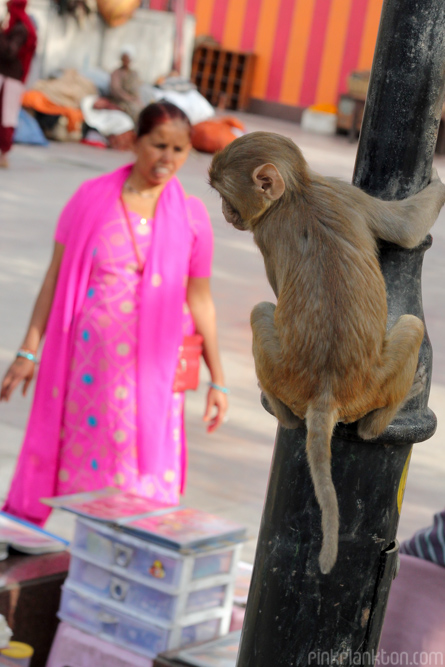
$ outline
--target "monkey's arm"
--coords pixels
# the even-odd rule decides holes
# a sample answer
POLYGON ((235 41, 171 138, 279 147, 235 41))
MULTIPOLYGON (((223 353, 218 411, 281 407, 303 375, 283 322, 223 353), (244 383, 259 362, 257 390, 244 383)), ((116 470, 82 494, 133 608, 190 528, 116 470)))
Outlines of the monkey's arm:
POLYGON ((433 168, 431 182, 422 191, 403 200, 388 202, 372 198, 367 198, 367 221, 374 236, 399 245, 406 248, 413 248, 420 244, 426 236, 436 220, 441 209, 445 202, 445 186, 441 181, 435 169, 433 168))

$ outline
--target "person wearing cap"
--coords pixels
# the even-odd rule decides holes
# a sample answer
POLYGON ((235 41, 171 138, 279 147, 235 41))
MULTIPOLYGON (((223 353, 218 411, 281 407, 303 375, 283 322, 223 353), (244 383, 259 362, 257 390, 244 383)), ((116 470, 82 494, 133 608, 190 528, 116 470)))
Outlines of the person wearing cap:
POLYGON ((8 14, 5 25, 0 28, 0 167, 8 167, 8 160, 7 156, 12 147, 14 130, 17 125, 25 83, 37 45, 37 36, 35 27, 33 22, 26 12, 27 0, 9 0, 7 4, 8 14))
POLYGON ((139 77, 136 71, 131 68, 131 63, 135 56, 135 49, 130 45, 126 45, 120 50, 121 66, 111 73, 110 88, 110 100, 123 111, 129 115, 135 122, 143 106, 139 95, 140 83, 139 77))

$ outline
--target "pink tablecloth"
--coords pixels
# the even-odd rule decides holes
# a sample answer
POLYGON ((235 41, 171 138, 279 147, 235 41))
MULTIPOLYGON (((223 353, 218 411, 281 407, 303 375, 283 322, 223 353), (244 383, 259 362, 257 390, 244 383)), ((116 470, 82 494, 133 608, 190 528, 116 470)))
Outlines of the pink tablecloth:
POLYGON ((379 649, 380 655, 380 664, 419 665, 445 665, 445 568, 416 557, 400 554, 401 565, 399 573, 392 585, 379 649), (398 662, 395 662, 394 656, 390 658, 391 654, 396 654, 398 662))
MULTIPOLYGON (((152 667, 152 661, 147 658, 126 650, 116 645, 92 635, 87 634, 61 621, 57 631, 46 667, 94 667, 152 667)), ((245 609, 235 605, 233 610, 230 631, 238 630, 242 627, 245 609)))
POLYGON ((59 625, 46 666, 47 667, 77 667, 152 667, 152 661, 147 658, 126 650, 112 643, 102 640, 95 636, 87 634, 63 622, 59 625))

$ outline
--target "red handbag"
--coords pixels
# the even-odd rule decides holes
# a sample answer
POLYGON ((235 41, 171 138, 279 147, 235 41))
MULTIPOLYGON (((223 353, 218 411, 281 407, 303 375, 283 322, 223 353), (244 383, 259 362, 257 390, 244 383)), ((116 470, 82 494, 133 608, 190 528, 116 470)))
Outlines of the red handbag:
POLYGON ((182 392, 188 390, 196 390, 199 383, 199 377, 200 359, 203 349, 203 337, 199 334, 196 334, 188 336, 184 336, 183 342, 179 349, 179 356, 173 386, 173 392, 182 392))

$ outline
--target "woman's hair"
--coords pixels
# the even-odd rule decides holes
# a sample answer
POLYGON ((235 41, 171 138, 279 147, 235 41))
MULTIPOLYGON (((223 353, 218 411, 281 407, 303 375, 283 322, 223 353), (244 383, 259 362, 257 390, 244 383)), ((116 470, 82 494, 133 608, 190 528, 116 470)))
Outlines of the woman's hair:
POLYGON ((184 112, 173 104, 167 101, 160 101, 162 102, 152 103, 145 107, 140 113, 137 126, 137 138, 150 134, 155 127, 170 121, 180 121, 185 124, 189 132, 191 131, 191 124, 189 119, 184 112))

